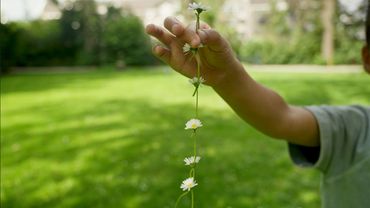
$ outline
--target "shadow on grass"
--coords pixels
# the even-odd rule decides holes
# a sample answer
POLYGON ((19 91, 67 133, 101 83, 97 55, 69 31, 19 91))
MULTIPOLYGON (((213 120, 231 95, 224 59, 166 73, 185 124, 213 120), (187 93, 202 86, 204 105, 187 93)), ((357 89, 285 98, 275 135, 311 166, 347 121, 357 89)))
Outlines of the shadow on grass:
MULTIPOLYGON (((183 158, 191 153, 192 145, 187 131, 183 130, 184 124, 193 108, 187 105, 171 105, 163 106, 143 100, 105 100, 89 109, 74 113, 68 113, 68 109, 64 109, 63 104, 56 106, 59 111, 39 112, 53 120, 53 124, 42 123, 26 126, 15 125, 3 130, 2 147, 2 199, 1 203, 3 207, 173 207, 173 203, 181 192, 179 185, 189 172, 182 162, 183 158)), ((271 140, 253 130, 230 113, 205 110, 202 116, 208 128, 200 129, 199 136, 200 152, 203 158, 198 173, 198 181, 200 185, 196 189, 198 207, 244 207, 248 206, 293 207, 297 206, 310 207, 319 205, 316 194, 318 176, 307 173, 294 174, 298 171, 290 165, 284 144, 271 140), (311 200, 305 202, 302 197, 306 191, 315 193, 311 200)), ((30 108, 23 111, 32 112, 43 110, 30 108)), ((188 205, 188 200, 184 200, 183 205, 188 205)))
MULTIPOLYGON (((131 208, 154 207, 172 207, 177 197, 181 193, 180 182, 188 176, 188 168, 184 166, 182 160, 192 152, 192 145, 188 132, 184 130, 184 123, 192 117, 193 108, 192 104, 176 104, 176 102, 162 102, 160 95, 151 96, 153 89, 160 91, 167 90, 167 87, 150 88, 149 92, 142 90, 141 86, 147 78, 162 74, 156 72, 147 74, 130 72, 126 73, 54 75, 41 76, 13 76, 2 78, 2 95, 9 96, 7 105, 15 105, 30 98, 36 93, 40 96, 55 96, 46 102, 38 100, 30 104, 12 106, 2 109, 2 120, 7 119, 1 128, 1 207, 126 207, 131 208), (64 93, 72 93, 79 88, 84 88, 72 96, 58 97, 64 93), (98 91, 100 87, 113 81, 113 85, 98 91), (49 89, 60 89, 62 93, 53 91, 46 94, 49 89), (106 90, 115 90, 108 97, 106 90), (72 99, 88 94, 77 101, 72 99), (19 92, 29 92, 26 96, 19 92), (133 89, 138 91, 126 92, 133 89), (140 92, 140 96, 133 96, 140 92)), ((202 159, 197 172, 196 203, 198 207, 268 207, 272 208, 309 207, 319 207, 318 173, 295 168, 289 160, 285 143, 270 139, 254 130, 239 119, 230 110, 204 107, 201 112, 205 127, 200 129, 198 142, 202 159)), ((368 78, 339 76, 332 78, 317 76, 300 77, 282 76, 262 76, 258 79, 280 93, 292 103, 301 105, 310 104, 321 104, 370 103, 368 78)), ((184 200, 181 207, 189 207, 189 200, 184 200)), ((170 79, 164 78, 159 81, 169 85, 170 79)), ((175 91, 169 90, 168 95, 176 96, 175 91)), ((152 79, 151 85, 158 83, 158 79, 152 79)), ((213 105, 213 101, 208 99, 208 106, 213 105)))

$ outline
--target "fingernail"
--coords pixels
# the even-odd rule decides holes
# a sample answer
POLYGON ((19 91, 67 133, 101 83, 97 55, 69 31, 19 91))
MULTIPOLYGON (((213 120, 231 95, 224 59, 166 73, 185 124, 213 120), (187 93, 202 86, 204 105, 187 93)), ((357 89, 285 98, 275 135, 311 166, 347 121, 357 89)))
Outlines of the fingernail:
POLYGON ((156 55, 160 55, 161 51, 161 49, 159 45, 157 45, 156 47, 155 45, 154 51, 156 55))

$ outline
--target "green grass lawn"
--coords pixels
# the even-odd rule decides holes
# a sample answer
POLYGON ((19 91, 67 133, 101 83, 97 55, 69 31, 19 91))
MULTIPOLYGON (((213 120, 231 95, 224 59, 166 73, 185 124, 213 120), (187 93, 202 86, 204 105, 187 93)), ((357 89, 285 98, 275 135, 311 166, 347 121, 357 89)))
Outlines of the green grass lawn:
MULTIPOLYGON (((188 171, 182 160, 192 152, 192 145, 188 131, 184 131, 184 124, 193 114, 192 87, 185 78, 165 70, 142 70, 142 71, 47 74, 29 74, 1 77, 1 207, 101 207, 154 208, 173 207, 177 197, 182 193, 179 187, 182 180, 186 178, 188 171)), ((222 100, 208 87, 201 87, 200 92, 200 115, 205 127, 199 130, 198 145, 202 159, 197 170, 199 186, 195 188, 197 208, 257 207, 262 208, 314 208, 320 206, 319 189, 320 174, 314 170, 294 167, 288 156, 286 143, 268 138, 255 130, 238 118, 222 100)), ((370 77, 363 74, 282 74, 253 72, 253 77, 266 85, 275 89, 291 103, 300 105, 315 104, 370 104, 370 77)), ((185 198, 180 207, 189 207, 189 200, 185 198)))

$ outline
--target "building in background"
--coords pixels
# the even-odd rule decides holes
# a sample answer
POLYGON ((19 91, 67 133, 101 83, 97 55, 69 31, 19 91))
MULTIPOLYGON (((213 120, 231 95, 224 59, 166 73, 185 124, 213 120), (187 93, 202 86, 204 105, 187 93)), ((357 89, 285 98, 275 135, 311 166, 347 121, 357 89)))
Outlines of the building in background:
POLYGON ((47 1, 44 8, 42 13, 41 14, 40 19, 46 20, 59 19, 61 16, 61 12, 59 6, 54 3, 50 0, 47 0, 47 1))
POLYGON ((177 12, 181 9, 181 1, 177 0, 149 0, 151 1, 145 0, 120 0, 122 3, 123 8, 127 8, 134 12, 134 14, 140 17, 144 23, 145 24, 153 23, 156 24, 162 24, 165 17, 170 16, 175 16, 177 12))
MULTIPOLYGON (((231 1, 226 1, 222 8, 222 12, 220 14, 223 22, 225 22, 236 30, 236 31, 242 38, 247 39, 255 37, 261 34, 263 31, 261 30, 263 25, 265 24, 267 20, 266 18, 271 10, 271 4, 270 0, 235 0, 231 1)), ((285 0, 277 0, 276 5, 277 9, 281 11, 283 10, 287 10, 288 6, 285 0)))

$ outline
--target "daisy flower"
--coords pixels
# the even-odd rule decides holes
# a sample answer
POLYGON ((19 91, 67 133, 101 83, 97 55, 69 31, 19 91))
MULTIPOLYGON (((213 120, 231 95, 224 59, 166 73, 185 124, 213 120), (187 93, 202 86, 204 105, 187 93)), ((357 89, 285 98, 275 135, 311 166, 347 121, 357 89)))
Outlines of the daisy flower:
POLYGON ((196 157, 192 156, 190 157, 188 157, 184 159, 185 165, 190 165, 196 163, 198 163, 200 161, 201 157, 197 156, 196 157))
POLYGON ((189 3, 188 8, 189 10, 193 10, 197 12, 199 14, 204 11, 207 11, 208 9, 208 8, 200 3, 198 3, 192 2, 194 3, 189 3))
POLYGON ((184 53, 189 53, 190 52, 192 48, 191 47, 188 43, 185 43, 183 47, 184 48, 182 48, 184 53))
POLYGON ((196 86, 200 86, 199 85, 204 83, 205 81, 206 80, 202 77, 201 76, 198 80, 198 77, 194 77, 191 79, 189 79, 189 81, 192 85, 196 86))
POLYGON ((184 125, 186 126, 185 129, 192 129, 194 130, 200 127, 202 127, 202 124, 200 120, 196 119, 191 119, 184 125))
POLYGON ((197 49, 204 47, 205 46, 201 43, 197 48, 193 48, 189 45, 191 44, 185 43, 183 47, 182 48, 184 54, 188 54, 190 52, 194 52, 192 53, 196 52, 197 49))
POLYGON ((190 189, 196 186, 197 185, 198 185, 192 176, 191 178, 187 178, 187 179, 183 181, 180 187, 182 189, 184 190, 182 191, 190 191, 190 189))

